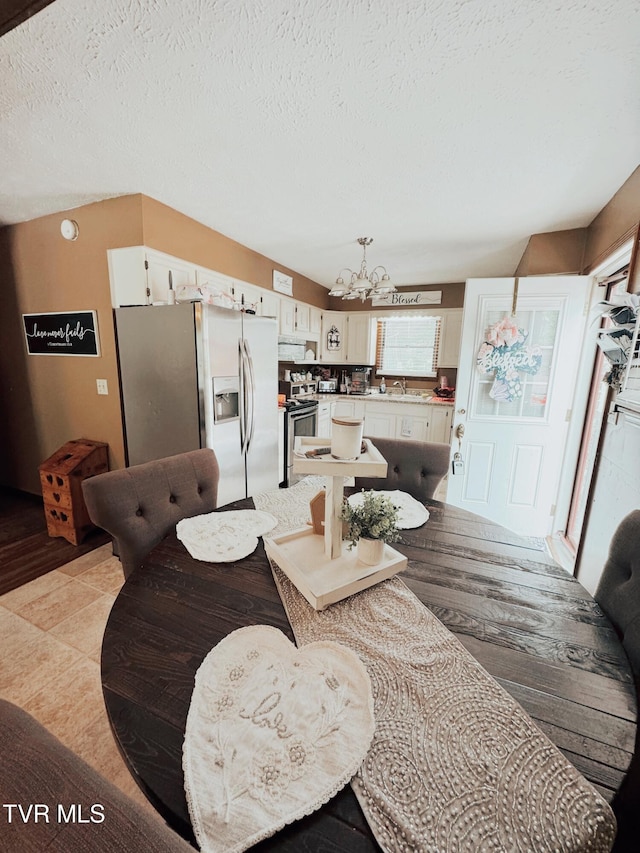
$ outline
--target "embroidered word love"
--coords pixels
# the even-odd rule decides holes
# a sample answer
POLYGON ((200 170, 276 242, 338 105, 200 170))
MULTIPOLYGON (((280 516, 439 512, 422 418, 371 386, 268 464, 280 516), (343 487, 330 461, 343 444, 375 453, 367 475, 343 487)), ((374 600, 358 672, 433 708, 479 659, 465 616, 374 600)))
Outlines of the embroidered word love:
POLYGON ((253 724, 275 730, 279 738, 284 739, 288 738, 292 736, 283 720, 283 714, 279 711, 272 717, 269 716, 279 705, 282 697, 280 692, 273 692, 261 700, 253 711, 247 713, 246 709, 239 710, 239 716, 243 719, 250 720, 253 724))

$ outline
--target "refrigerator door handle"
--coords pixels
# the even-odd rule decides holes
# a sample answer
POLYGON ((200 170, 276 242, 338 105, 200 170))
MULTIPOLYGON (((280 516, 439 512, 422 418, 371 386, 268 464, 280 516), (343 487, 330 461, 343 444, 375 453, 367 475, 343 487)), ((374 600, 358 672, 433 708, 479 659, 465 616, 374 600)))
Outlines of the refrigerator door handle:
POLYGON ((247 399, 246 376, 246 365, 244 351, 244 343, 241 337, 238 342, 240 385, 241 392, 239 396, 240 404, 239 418, 241 447, 241 452, 244 456, 247 446, 247 399))
POLYGON ((247 363, 249 382, 249 400, 250 404, 249 411, 249 432, 247 440, 247 452, 251 444, 255 430, 255 377, 253 361, 250 351, 248 342, 245 338, 244 344, 247 363))

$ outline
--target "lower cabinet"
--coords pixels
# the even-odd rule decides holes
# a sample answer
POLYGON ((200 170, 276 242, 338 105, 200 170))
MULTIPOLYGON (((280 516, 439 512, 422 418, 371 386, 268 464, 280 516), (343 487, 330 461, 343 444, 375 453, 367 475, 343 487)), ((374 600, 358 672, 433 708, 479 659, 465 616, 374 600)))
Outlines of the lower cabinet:
POLYGON ((332 425, 331 420, 331 408, 333 404, 329 402, 320 402, 318 406, 317 415, 317 423, 316 434, 318 437, 329 438, 331 437, 331 429, 332 425))
POLYGON ((364 417, 364 436, 450 443, 453 406, 388 402, 361 398, 340 398, 334 402, 322 401, 318 406, 316 436, 331 438, 332 417, 364 417))
POLYGON ((396 415, 396 422, 395 437, 411 440, 424 441, 430 440, 429 432, 430 422, 430 414, 426 414, 415 415, 407 413, 396 415))
MULTIPOLYGON (((367 401, 365 405, 364 418, 364 434, 371 437, 378 437, 450 443, 452 407, 422 404, 408 404, 388 402, 367 401)), ((341 414, 350 414, 342 410, 341 414)))
POLYGON ((431 411, 431 420, 429 434, 429 441, 451 444, 451 430, 453 410, 453 406, 434 405, 430 407, 431 411))
POLYGON ((369 411, 368 405, 365 410, 364 429, 364 434, 371 437, 381 437, 390 438, 395 437, 396 425, 396 416, 392 413, 386 413, 378 411, 369 411))

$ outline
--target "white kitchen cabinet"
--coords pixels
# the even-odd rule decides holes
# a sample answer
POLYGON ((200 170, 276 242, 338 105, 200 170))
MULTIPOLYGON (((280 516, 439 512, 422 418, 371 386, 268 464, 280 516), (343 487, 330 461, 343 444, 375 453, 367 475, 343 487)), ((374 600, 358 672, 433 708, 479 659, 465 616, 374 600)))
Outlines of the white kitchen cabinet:
POLYGON ((450 445, 451 437, 451 429, 453 410, 453 406, 446 405, 434 405, 430 407, 430 414, 429 441, 445 443, 450 445))
POLYGON ((319 402, 317 414, 317 425, 316 434, 318 437, 329 438, 331 437, 331 408, 332 404, 329 402, 319 402))
POLYGON ((360 398, 358 399, 354 398, 350 399, 346 398, 337 400, 335 404, 334 417, 340 417, 340 416, 364 418, 365 414, 365 401, 360 398))
POLYGON ((260 303, 259 312, 260 316, 279 318, 280 302, 280 298, 273 292, 264 288, 260 288, 260 303))
POLYGON ((132 305, 143 305, 168 301, 170 273, 174 292, 182 285, 196 285, 196 266, 142 246, 135 246, 107 251, 112 301, 113 307, 132 305))
POLYGON ((310 329, 310 306, 304 303, 296 302, 294 307, 295 313, 295 332, 306 339, 306 336, 310 329))
POLYGON ((146 265, 147 285, 149 292, 149 300, 152 304, 158 302, 168 302, 169 284, 171 278, 173 290, 177 292, 183 286, 196 285, 195 266, 155 251, 147 250, 145 254, 146 265))
POLYGON ((144 305, 148 304, 145 262, 145 246, 135 246, 123 248, 108 250, 107 255, 110 283, 112 306, 117 307, 129 305, 144 305))
POLYGON ((231 294, 236 304, 240 305, 245 309, 253 310, 258 314, 259 308, 260 292, 261 288, 247 283, 234 281, 231 290, 231 294))
POLYGON ((309 306, 309 335, 310 339, 319 341, 320 339, 322 324, 322 310, 314 306, 309 306))
POLYGON ((348 313, 347 324, 347 362, 352 364, 365 365, 373 365, 375 360, 374 346, 372 346, 372 321, 370 313, 360 312, 348 313))
POLYGON ((366 400, 365 407, 364 434, 370 437, 375 437, 394 438, 396 429, 396 413, 398 409, 397 404, 389 403, 380 403, 366 400))
POLYGON ((462 309, 453 309, 449 311, 443 311, 441 320, 440 341, 438 356, 438 367, 442 368, 458 366, 461 337, 462 317, 463 313, 462 309))
POLYGON ((396 416, 396 425, 395 438, 420 441, 429 441, 430 412, 431 408, 425 405, 417 407, 412 405, 408 405, 398 404, 403 407, 396 416), (419 411, 415 410, 419 407, 419 411))
POLYGON ((280 297, 279 330, 281 335, 295 335, 295 301, 286 297, 280 297))
POLYGON ((320 351, 320 358, 323 362, 332 363, 345 363, 347 359, 347 320, 348 316, 346 312, 324 311, 322 315, 322 327, 320 351))

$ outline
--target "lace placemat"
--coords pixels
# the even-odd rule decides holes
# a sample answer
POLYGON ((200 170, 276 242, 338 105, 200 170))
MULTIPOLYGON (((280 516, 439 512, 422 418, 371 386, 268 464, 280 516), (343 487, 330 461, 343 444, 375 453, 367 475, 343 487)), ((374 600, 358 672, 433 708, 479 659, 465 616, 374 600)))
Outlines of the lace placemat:
POLYGON ((518 703, 500 686, 398 578, 391 579, 321 611, 315 611, 276 565, 271 567, 299 647, 327 638, 353 649, 365 664, 372 682, 376 724, 373 742, 352 786, 378 842, 387 853, 411 850, 426 853, 453 853, 485 851, 511 853, 610 851, 615 836, 616 822, 609 805, 538 728, 518 703))
POLYGON ((373 703, 369 674, 355 653, 332 641, 319 641, 297 649, 280 630, 267 626, 249 626, 230 633, 207 655, 197 672, 186 724, 183 757, 186 795, 194 831, 202 853, 239 853, 288 824, 310 814, 334 796, 354 775, 366 755, 374 730, 373 703))
MULTIPOLYGON (((398 509, 397 525, 398 529, 408 529, 420 527, 429 519, 429 511, 425 506, 409 494, 400 490, 375 490, 376 494, 389 498, 398 509)), ((364 490, 353 494, 348 497, 348 501, 351 506, 358 506, 362 504, 364 499, 364 490)))
POLYGON ((258 537, 272 530, 278 523, 278 519, 268 512, 258 509, 254 510, 233 510, 207 513, 183 519, 176 525, 176 535, 194 559, 213 562, 233 562, 251 554, 258 545, 258 537))

